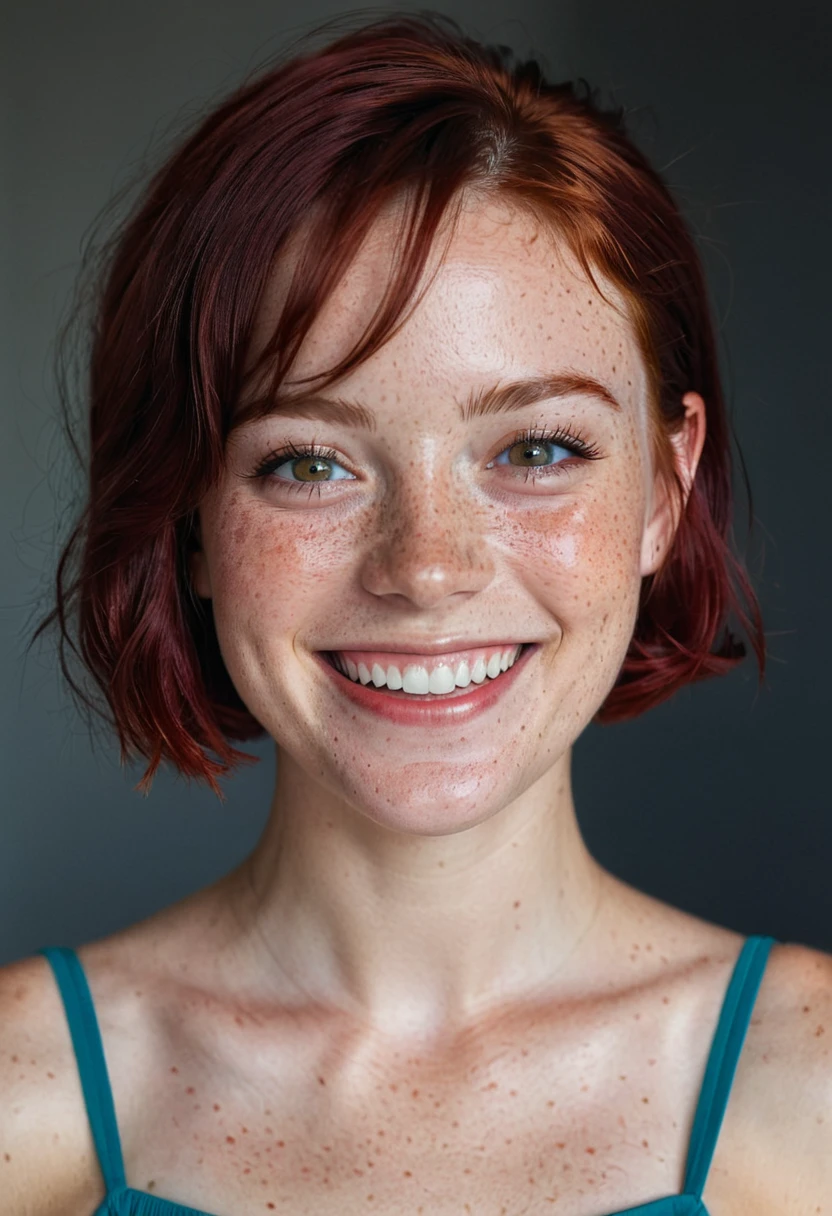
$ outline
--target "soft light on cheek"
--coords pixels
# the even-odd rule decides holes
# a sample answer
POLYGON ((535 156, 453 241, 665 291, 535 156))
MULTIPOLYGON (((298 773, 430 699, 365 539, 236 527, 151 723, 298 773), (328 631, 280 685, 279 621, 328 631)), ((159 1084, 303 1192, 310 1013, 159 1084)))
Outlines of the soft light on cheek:
POLYGON ((227 512, 215 532, 210 564, 216 609, 237 626, 257 632, 264 626, 284 632, 300 626, 309 616, 310 610, 321 610, 334 584, 343 578, 344 569, 354 563, 358 539, 353 528, 324 525, 325 511, 282 513, 237 503, 236 508, 227 512))
POLYGON ((553 534, 548 538, 547 553, 547 558, 562 570, 571 571, 577 568, 581 552, 580 540, 575 530, 571 530, 563 534, 553 534))
POLYGON ((578 503, 568 510, 534 513, 513 519, 508 545, 526 575, 530 575, 562 602, 579 596, 587 608, 592 600, 607 601, 610 595, 623 593, 628 597, 639 581, 640 529, 634 503, 608 501, 578 503))

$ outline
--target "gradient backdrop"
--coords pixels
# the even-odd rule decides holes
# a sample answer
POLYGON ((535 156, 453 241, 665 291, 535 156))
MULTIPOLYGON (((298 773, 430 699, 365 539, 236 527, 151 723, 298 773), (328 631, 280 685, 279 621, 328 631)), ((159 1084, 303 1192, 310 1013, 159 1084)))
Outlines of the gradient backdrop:
MULTIPOLYGON (((750 659, 729 677, 693 688, 631 724, 588 729, 575 748, 575 790, 582 828, 592 852, 613 872, 668 902, 744 933, 765 933, 832 951, 832 808, 830 796, 830 527, 832 523, 832 425, 830 421, 830 161, 832 10, 818 4, 690 0, 450 0, 437 6, 477 37, 542 57, 552 78, 583 76, 629 112, 633 135, 677 192, 699 238, 718 319, 727 397, 753 486, 755 522, 747 547, 772 650, 766 684, 759 692, 750 659)), ((72 0, 6 0, 0 7, 0 311, 0 964, 50 944, 75 944, 116 930, 220 876, 252 849, 265 819, 274 776, 272 741, 247 745, 262 761, 226 782, 227 803, 163 771, 146 800, 133 790, 144 766, 121 771, 114 741, 99 731, 93 742, 59 679, 53 642, 22 656, 70 522, 66 505, 79 481, 56 422, 53 347, 79 264, 81 239, 115 191, 156 163, 176 134, 288 40, 349 5, 257 0, 72 0)), ((746 544, 746 505, 740 500, 738 536, 746 544)))

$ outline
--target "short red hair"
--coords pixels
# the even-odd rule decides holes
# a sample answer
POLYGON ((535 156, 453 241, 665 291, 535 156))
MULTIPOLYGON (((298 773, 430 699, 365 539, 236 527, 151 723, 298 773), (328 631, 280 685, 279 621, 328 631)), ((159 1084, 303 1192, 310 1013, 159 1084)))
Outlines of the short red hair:
POLYGON ((242 85, 207 116, 157 171, 109 248, 96 294, 89 369, 89 495, 57 565, 56 604, 32 637, 59 620, 61 670, 84 705, 110 717, 89 699, 67 669, 65 643, 69 643, 106 698, 125 762, 135 751, 150 762, 138 788, 147 793, 162 758, 223 796, 215 778, 254 758, 228 744, 264 735, 264 729, 243 704, 222 662, 209 601, 198 600, 191 588, 187 565, 199 502, 221 473, 261 293, 288 239, 304 229, 302 253, 282 316, 253 373, 272 360, 275 388, 284 379, 305 335, 378 214, 394 195, 413 199, 404 253, 375 329, 317 387, 328 385, 378 350, 408 306, 440 222, 464 189, 508 198, 557 232, 597 288, 597 270, 620 289, 647 369, 656 466, 674 478, 669 436, 683 419, 682 395, 694 389, 706 400, 708 435, 671 550, 657 573, 644 579, 636 629, 617 681, 595 716, 600 723, 634 717, 688 683, 732 669, 746 652, 726 627, 732 610, 750 639, 763 677, 766 649, 759 607, 742 564, 731 550, 731 448, 706 285, 695 244, 668 187, 624 131, 623 112, 603 109, 585 82, 548 83, 535 59, 513 64, 511 51, 473 42, 446 16, 423 14, 377 18, 312 51, 306 47, 242 85), (68 631, 71 609, 77 610, 77 646, 68 631))

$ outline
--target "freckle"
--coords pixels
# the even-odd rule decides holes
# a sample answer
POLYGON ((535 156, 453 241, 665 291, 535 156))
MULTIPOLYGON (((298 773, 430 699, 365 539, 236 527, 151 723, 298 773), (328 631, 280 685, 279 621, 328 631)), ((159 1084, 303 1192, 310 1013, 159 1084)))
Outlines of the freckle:
POLYGON ((646 1097, 642 1097, 642 1102, 645 1104, 649 1103, 649 1098, 645 1096, 646 1097))
POLYGON ((248 1128, 244 1126, 241 1128, 243 1134, 247 1134, 248 1132, 248 1128))
POLYGON ((19 1059, 20 1058, 16 1055, 12 1055, 11 1059, 13 1063, 18 1063, 19 1059))
POLYGON ((172 1066, 170 1070, 170 1072, 174 1074, 178 1074, 179 1070, 177 1066, 172 1066))
POLYGON ((240 1015, 235 1015, 235 1019, 234 1019, 236 1024, 241 1026, 245 1023, 243 1023, 243 1020, 240 1015))
POLYGON ((192 1095, 195 1093, 194 1087, 187 1087, 186 1092, 187 1094, 192 1095))
POLYGON ((55 1074, 51 1072, 47 1072, 48 1079, 49 1078, 54 1080, 55 1074))
POLYGON ((815 1037, 818 1037, 825 1033, 824 1027, 820 1024, 815 1031, 815 1037))
POLYGON ((645 1138, 642 1142, 642 1144, 645 1148, 649 1147, 648 1141, 645 1138))
POLYGON ((156 1180, 152 1179, 147 1182, 147 1188, 148 1190, 152 1190, 155 1186, 155 1181, 156 1180))
POLYGON ((282 1147, 281 1148, 285 1146, 285 1142, 281 1140, 276 1141, 278 1147, 282 1147))
MULTIPOLYGON (((810 1010, 810 1006, 807 1005, 803 1007, 803 1012, 807 1014, 810 1010)), ((17 1057, 13 1057, 14 1060, 17 1057)))
POLYGON ((623 1081, 627 1079, 626 1074, 623 1074, 619 1076, 619 1079, 623 1081))
POLYGON ((666 996, 662 998, 662 1003, 667 1004, 669 1004, 669 998, 666 996))
POLYGON ((213 1106, 214 1111, 218 1111, 221 1109, 220 1104, 216 1103, 213 1106))
POLYGON ((325 1079, 319 1075, 318 1080, 320 1085, 326 1085, 325 1079))
POLYGON ((585 1150, 587 1154, 594 1155, 596 1151, 594 1147, 587 1147, 585 1150))
POLYGON ((236 1142, 234 1137, 230 1135, 226 1135, 226 1142, 230 1144, 234 1144, 236 1142))
POLYGON ((7 1163, 11 1160, 11 1156, 8 1152, 4 1152, 4 1159, 7 1163))

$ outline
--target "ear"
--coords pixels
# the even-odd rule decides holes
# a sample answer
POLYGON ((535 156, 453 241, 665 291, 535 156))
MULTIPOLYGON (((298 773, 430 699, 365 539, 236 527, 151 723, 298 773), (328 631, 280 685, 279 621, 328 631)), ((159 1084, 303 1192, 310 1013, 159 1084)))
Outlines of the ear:
POLYGON ((675 466, 683 487, 683 499, 679 501, 664 477, 660 473, 655 476, 650 512, 643 535, 641 555, 641 576, 655 573, 663 563, 670 549, 681 515, 690 493, 704 444, 706 431, 706 406, 701 394, 689 392, 681 399, 686 412, 681 428, 669 438, 673 448, 675 466))
POLYGON ((192 542, 196 549, 188 555, 188 567, 193 591, 200 598, 208 599, 212 598, 212 590, 207 557, 202 547, 201 528, 201 522, 198 513, 194 525, 192 536, 192 542))

